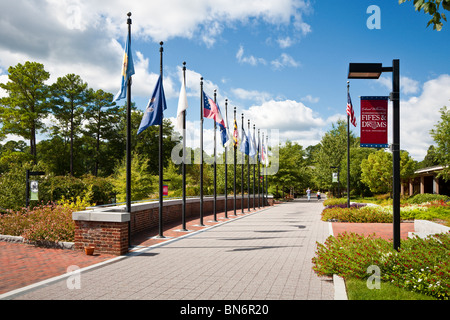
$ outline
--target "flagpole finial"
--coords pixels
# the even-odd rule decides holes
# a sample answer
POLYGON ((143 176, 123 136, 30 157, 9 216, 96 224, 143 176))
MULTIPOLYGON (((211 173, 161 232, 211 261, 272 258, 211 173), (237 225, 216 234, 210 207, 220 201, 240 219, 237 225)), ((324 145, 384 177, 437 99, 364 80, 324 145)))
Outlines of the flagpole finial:
POLYGON ((127 13, 128 19, 127 20, 127 24, 131 25, 132 23, 131 18, 131 14, 132 16, 131 12, 129 12, 127 13))

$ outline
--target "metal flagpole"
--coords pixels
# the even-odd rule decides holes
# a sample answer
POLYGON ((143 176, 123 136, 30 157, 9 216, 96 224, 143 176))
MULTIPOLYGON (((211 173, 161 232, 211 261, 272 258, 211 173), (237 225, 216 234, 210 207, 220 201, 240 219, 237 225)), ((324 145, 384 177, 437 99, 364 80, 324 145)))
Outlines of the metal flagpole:
MULTIPOLYGON (((264 173, 265 160, 262 164, 262 173, 261 171, 262 179, 262 206, 265 207, 265 201, 264 192, 265 188, 264 173)), ((264 155, 264 159, 266 157, 265 152, 263 147, 264 137, 264 132, 262 132, 262 138, 261 149, 264 155)))
MULTIPOLYGON (((266 186, 265 184, 266 190, 266 198, 268 202, 268 188, 267 173, 267 165, 266 167, 266 186)), ((269 137, 267 134, 266 138, 267 144, 267 160, 268 158, 268 148, 269 150, 268 145, 269 137)))
MULTIPOLYGON (((245 158, 245 154, 246 153, 242 152, 242 156, 241 173, 241 206, 242 214, 244 214, 244 168, 245 158)), ((244 127, 244 114, 242 114, 242 134, 241 145, 244 141, 243 142, 244 127)))
MULTIPOLYGON (((248 212, 250 212, 250 155, 247 156, 247 179, 248 185, 247 183, 248 197, 247 195, 248 201, 248 212)), ((248 118, 248 133, 247 137, 249 145, 249 151, 250 149, 250 143, 251 143, 249 139, 250 135, 250 121, 248 118)), ((248 153, 250 154, 250 152, 248 153)))
MULTIPOLYGON (((126 154, 126 211, 131 214, 131 92, 132 78, 130 74, 127 85, 127 131, 126 154)), ((131 17, 131 12, 127 13, 128 19, 127 18, 128 29, 128 41, 132 42, 131 41, 131 26, 132 22, 131 17)), ((128 222, 128 238, 129 246, 131 243, 131 236, 130 238, 131 230, 131 222, 128 222)), ((130 46, 130 43, 127 45, 130 46)))
MULTIPOLYGON (((164 118, 162 114, 161 121, 159 132, 159 234, 158 238, 165 238, 163 234, 163 120, 164 118)), ((161 40, 160 45, 160 71, 161 79, 162 81, 163 73, 163 43, 161 40)), ((163 110, 160 111, 163 112, 163 110)))
MULTIPOLYGON (((214 192, 213 197, 214 201, 213 206, 214 222, 217 222, 217 211, 216 207, 217 195, 216 191, 217 189, 217 168, 216 149, 216 136, 217 126, 216 119, 215 116, 213 120, 214 122, 214 166, 213 164, 214 172, 214 183, 213 181, 214 188, 214 192)), ((217 96, 216 90, 214 90, 214 102, 217 106, 216 96, 217 96)))
MULTIPOLYGON (((253 162, 253 208, 255 211, 255 173, 256 167, 254 161, 253 162)), ((252 137, 253 141, 255 141, 255 134, 256 130, 255 125, 253 125, 253 129, 254 133, 252 137)), ((257 151, 255 156, 257 157, 257 151)), ((256 146, 255 147, 256 149, 256 146)))
MULTIPOLYGON (((224 204, 225 218, 228 218, 227 207, 227 190, 228 192, 227 183, 227 146, 225 146, 225 202, 224 204)), ((229 140, 229 135, 227 130, 229 130, 229 125, 227 113, 227 109, 228 99, 226 99, 225 102, 225 116, 227 128, 226 129, 226 133, 229 140)))
POLYGON ((234 139, 234 125, 236 122, 236 107, 234 107, 234 113, 233 132, 233 140, 234 158, 234 180, 233 184, 234 196, 234 213, 235 217, 237 215, 236 210, 236 172, 237 154, 237 144, 235 144, 234 139))
POLYGON ((260 209, 261 205, 261 196, 260 192, 261 188, 261 180, 260 163, 260 146, 261 148, 260 139, 260 129, 258 129, 258 154, 257 152, 258 160, 257 158, 258 164, 258 206, 260 209))
MULTIPOLYGON (((186 110, 184 110, 183 113, 183 153, 182 174, 182 231, 188 231, 186 228, 186 139, 185 135, 186 131, 186 110)), ((183 62, 183 76, 184 86, 186 86, 186 62, 183 62)))
POLYGON ((203 221, 203 119, 203 110, 204 106, 203 91, 203 77, 201 77, 200 88, 200 95, 201 99, 200 110, 200 115, 201 119, 200 124, 200 226, 204 226, 203 221))
MULTIPOLYGON (((347 208, 350 208, 350 119, 349 121, 350 116, 351 115, 347 114, 347 208)), ((349 94, 349 81, 347 81, 347 98, 349 94)))

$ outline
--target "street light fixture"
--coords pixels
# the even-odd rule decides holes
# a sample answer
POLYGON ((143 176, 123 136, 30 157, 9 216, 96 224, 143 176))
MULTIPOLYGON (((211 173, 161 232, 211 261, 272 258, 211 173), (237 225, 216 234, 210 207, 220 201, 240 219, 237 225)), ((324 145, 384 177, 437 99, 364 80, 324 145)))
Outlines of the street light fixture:
POLYGON ((393 161, 393 243, 394 249, 398 251, 400 247, 400 99, 400 87, 399 64, 399 59, 394 59, 391 67, 383 67, 381 63, 350 63, 349 66, 348 79, 378 79, 382 72, 393 72, 393 89, 390 95, 390 99, 393 103, 393 141, 392 145, 393 161))

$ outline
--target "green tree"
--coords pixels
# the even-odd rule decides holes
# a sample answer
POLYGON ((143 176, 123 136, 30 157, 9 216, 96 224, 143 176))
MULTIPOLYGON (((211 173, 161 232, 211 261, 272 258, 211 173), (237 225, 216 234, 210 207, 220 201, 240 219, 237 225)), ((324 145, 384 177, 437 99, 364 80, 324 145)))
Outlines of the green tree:
POLYGON ((48 101, 49 95, 49 89, 45 82, 49 79, 50 75, 40 63, 27 61, 23 65, 19 63, 14 67, 8 67, 9 76, 8 74, 9 82, 5 84, 0 83, 0 88, 6 90, 8 96, 0 99, 0 119, 2 126, 0 130, 1 134, 15 134, 20 136, 26 140, 30 141, 30 153, 36 163, 37 154, 36 143, 36 137, 37 131, 45 128, 43 121, 49 113, 49 105, 48 101))
MULTIPOLYGON (((367 159, 363 160, 361 164, 361 181, 367 185, 373 193, 383 193, 392 192, 393 179, 392 178, 392 153, 380 150, 375 153, 370 154, 367 159)), ((409 155, 407 151, 400 151, 400 178, 404 179, 410 177, 414 172, 416 168, 416 163, 409 155)))
POLYGON ((279 146, 279 168, 276 174, 268 177, 269 183, 272 191, 276 191, 278 186, 281 192, 289 193, 291 189, 298 191, 308 188, 310 181, 310 175, 307 168, 307 162, 304 158, 306 153, 302 146, 294 142, 287 140, 283 146, 279 146))
MULTIPOLYGON (((145 200, 153 192, 157 192, 156 183, 156 178, 150 175, 147 170, 148 162, 144 157, 137 154, 138 153, 132 153, 131 170, 131 201, 145 200)), ((116 167, 113 177, 112 183, 117 194, 117 202, 126 202, 126 158, 116 167)))
POLYGON ((430 167, 434 166, 439 165, 439 161, 436 153, 436 149, 435 146, 431 145, 428 149, 427 152, 426 156, 425 156, 423 161, 422 161, 418 164, 418 168, 423 168, 430 167))
POLYGON ((120 114, 120 109, 113 101, 113 94, 101 90, 93 91, 92 89, 88 92, 91 96, 91 100, 86 109, 85 115, 88 121, 86 126, 85 135, 91 139, 94 143, 95 146, 93 175, 98 177, 99 166, 104 158, 104 153, 101 149, 101 141, 107 140, 109 136, 113 136, 115 131, 117 130, 117 123, 119 122, 120 114))
MULTIPOLYGON (((442 9, 445 10, 450 11, 450 0, 414 0, 413 3, 416 10, 420 12, 423 9, 424 12, 432 16, 427 25, 427 28, 431 24, 433 24, 433 29, 439 31, 442 29, 443 24, 441 18, 446 21, 447 21, 446 17, 444 13, 440 11, 440 7, 442 4, 442 9)), ((410 0, 399 0, 399 5, 407 1, 412 1, 410 0)))
POLYGON ((56 82, 51 87, 52 93, 53 113, 59 124, 58 126, 54 126, 53 129, 54 134, 59 133, 64 137, 69 137, 70 141, 70 159, 69 172, 73 177, 74 173, 74 136, 81 132, 81 124, 85 107, 89 101, 90 97, 87 84, 82 80, 80 76, 73 74, 69 74, 63 77, 59 77, 56 82))
POLYGON ((438 175, 447 181, 450 180, 450 110, 447 109, 447 107, 443 107, 440 112, 441 112, 441 120, 436 124, 434 129, 431 130, 431 134, 433 138, 437 145, 435 149, 436 155, 436 159, 439 163, 439 164, 444 166, 443 171, 438 175))
MULTIPOLYGON (((368 186, 361 180, 361 164, 363 160, 367 159, 369 155, 376 152, 376 149, 370 148, 365 148, 355 147, 350 149, 350 189, 352 194, 359 195, 363 196, 370 195, 370 190, 368 186)), ((347 158, 345 157, 341 163, 341 174, 340 176, 341 188, 346 189, 347 181, 347 158)))
MULTIPOLYGON (((332 172, 336 172, 336 169, 330 168, 340 166, 340 181, 342 181, 343 169, 342 164, 344 160, 346 167, 347 144, 347 123, 343 120, 338 120, 337 124, 333 124, 331 130, 326 133, 322 138, 319 149, 314 154, 315 177, 314 177, 317 187, 323 189, 329 189, 332 185, 332 172)), ((350 148, 356 147, 358 140, 351 131, 350 134, 350 148)))

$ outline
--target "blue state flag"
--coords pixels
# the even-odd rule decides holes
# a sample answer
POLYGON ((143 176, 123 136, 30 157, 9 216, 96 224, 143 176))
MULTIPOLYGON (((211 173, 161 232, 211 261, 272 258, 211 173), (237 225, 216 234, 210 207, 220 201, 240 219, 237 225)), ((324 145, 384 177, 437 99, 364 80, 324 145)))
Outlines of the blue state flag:
POLYGON ((163 111, 167 109, 166 102, 163 87, 162 78, 160 75, 151 98, 145 111, 139 128, 137 134, 138 135, 150 126, 157 125, 161 125, 163 117, 163 111))
POLYGON ((131 38, 129 34, 127 40, 125 47, 123 60, 122 77, 121 89, 119 91, 115 96, 113 100, 113 102, 126 98, 127 85, 130 78, 135 72, 131 49, 131 38))
POLYGON ((254 139, 254 137, 252 137, 250 130, 248 135, 249 145, 249 151, 248 155, 251 157, 254 157, 256 154, 256 147, 254 139))
POLYGON ((242 133, 240 149, 241 152, 247 155, 249 155, 249 141, 244 129, 243 127, 242 129, 242 133))

